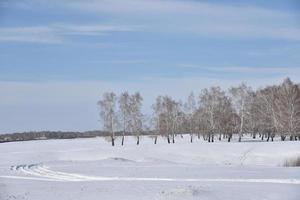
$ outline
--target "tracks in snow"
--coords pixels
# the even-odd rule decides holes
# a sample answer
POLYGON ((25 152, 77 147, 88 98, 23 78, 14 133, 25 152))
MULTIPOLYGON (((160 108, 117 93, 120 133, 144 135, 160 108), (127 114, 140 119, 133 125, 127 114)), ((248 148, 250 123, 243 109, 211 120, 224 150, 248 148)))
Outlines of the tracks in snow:
POLYGON ((14 172, 22 174, 27 176, 0 176, 0 178, 21 179, 27 180, 50 181, 73 182, 99 181, 148 181, 155 182, 153 181, 161 182, 159 181, 169 182, 229 182, 252 183, 262 183, 283 184, 293 184, 300 185, 300 179, 245 179, 241 178, 237 179, 205 178, 160 178, 153 177, 155 178, 133 177, 114 177, 92 176, 82 175, 78 174, 61 172, 57 171, 50 170, 47 166, 36 164, 31 165, 24 165, 12 166, 11 169, 14 172))

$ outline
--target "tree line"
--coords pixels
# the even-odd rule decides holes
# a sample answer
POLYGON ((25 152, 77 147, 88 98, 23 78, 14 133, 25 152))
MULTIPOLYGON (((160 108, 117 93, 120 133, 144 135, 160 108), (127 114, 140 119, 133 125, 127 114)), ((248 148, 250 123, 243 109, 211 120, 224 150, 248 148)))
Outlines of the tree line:
MULTIPOLYGON (((0 143, 11 142, 23 141, 38 140, 59 139, 65 139, 84 138, 105 137, 109 137, 111 135, 109 132, 103 131, 86 131, 82 132, 62 131, 32 131, 30 132, 14 133, 4 134, 0 134, 0 143)), ((116 136, 121 136, 124 134, 120 131, 115 133, 116 136)), ((146 135, 150 135, 153 133, 149 132, 144 132, 141 134, 146 135)), ((127 135, 126 136, 130 134, 129 132, 125 134, 127 135)))
POLYGON ((8 142, 23 141, 37 140, 58 139, 64 139, 83 138, 87 138, 101 136, 107 136, 111 135, 108 132, 98 131, 75 132, 65 131, 66 132, 60 131, 32 131, 30 132, 16 133, 4 134, 0 134, 0 143, 8 142))
POLYGON ((175 138, 184 134, 190 134, 190 142, 193 142, 195 137, 202 138, 209 142, 225 139, 230 142, 233 136, 237 135, 239 143, 245 134, 251 134, 253 138, 259 137, 263 140, 272 141, 276 135, 280 137, 283 142, 287 137, 291 140, 300 140, 300 87, 287 78, 280 84, 268 86, 255 90, 243 83, 237 86, 224 90, 219 87, 212 87, 201 90, 200 94, 196 95, 192 92, 184 101, 174 99, 167 95, 159 95, 151 107, 152 115, 146 115, 142 113, 142 106, 143 98, 139 92, 130 94, 126 91, 117 96, 114 92, 105 92, 98 104, 100 111, 101 122, 103 126, 104 131, 110 133, 110 139, 113 146, 115 146, 116 132, 121 132, 122 142, 123 146, 125 135, 135 135, 137 146, 140 142, 140 135, 146 132, 151 132, 155 138, 154 142, 156 145, 158 136, 166 137, 168 143, 175 143, 175 138))

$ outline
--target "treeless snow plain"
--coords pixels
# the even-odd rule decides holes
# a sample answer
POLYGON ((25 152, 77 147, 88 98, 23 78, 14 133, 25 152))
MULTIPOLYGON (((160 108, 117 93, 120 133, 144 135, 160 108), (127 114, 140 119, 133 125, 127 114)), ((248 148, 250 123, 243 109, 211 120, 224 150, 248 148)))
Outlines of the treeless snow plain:
POLYGON ((231 143, 223 142, 208 143, 197 139, 193 143, 189 143, 189 135, 182 137, 177 136, 175 144, 169 144, 162 138, 158 138, 158 144, 154 145, 152 139, 146 136, 141 138, 141 144, 137 146, 134 137, 126 137, 124 146, 120 145, 120 140, 115 141, 117 146, 113 147, 103 138, 76 139, 64 140, 48 140, 6 143, 0 144, 0 199, 8 200, 15 199, 36 200, 71 199, 88 200, 99 199, 137 199, 187 199, 216 200, 220 199, 241 200, 263 200, 300 200, 300 167, 283 167, 286 160, 300 154, 300 145, 299 141, 273 142, 264 142, 245 139, 240 143, 235 140, 231 143))

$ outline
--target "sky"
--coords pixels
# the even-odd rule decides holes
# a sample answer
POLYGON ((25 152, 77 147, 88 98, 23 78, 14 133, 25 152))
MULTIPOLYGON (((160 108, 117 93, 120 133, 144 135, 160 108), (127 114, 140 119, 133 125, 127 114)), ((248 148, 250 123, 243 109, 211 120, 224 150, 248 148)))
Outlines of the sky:
POLYGON ((192 90, 197 94, 204 88, 218 85, 225 89, 243 82, 255 88, 279 83, 287 76, 296 82, 300 82, 300 2, 296 0, 275 0, 271 1, 257 0, 250 1, 238 0, 98 0, 0 0, 0 133, 47 130, 80 131, 101 129, 99 113, 97 102, 104 91, 114 91, 118 94, 126 90, 130 92, 140 91, 144 98, 144 112, 150 114, 150 107, 157 95, 166 94, 183 101, 192 90))

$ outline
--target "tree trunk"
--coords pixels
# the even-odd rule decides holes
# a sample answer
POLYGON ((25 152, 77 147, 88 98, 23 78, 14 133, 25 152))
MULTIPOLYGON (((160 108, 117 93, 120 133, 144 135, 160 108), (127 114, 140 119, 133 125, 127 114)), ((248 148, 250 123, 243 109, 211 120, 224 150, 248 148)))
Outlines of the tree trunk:
POLYGON ((168 144, 170 144, 170 138, 168 134, 167 139, 168 144))
POLYGON ((137 137, 137 145, 139 145, 140 141, 140 137, 138 135, 137 137))
POLYGON ((124 144, 124 139, 125 137, 123 133, 121 145, 123 146, 124 144))
POLYGON ((241 142, 242 133, 240 131, 239 136, 238 142, 241 142))
POLYGON ((286 136, 282 135, 281 136, 281 141, 285 141, 286 136))
POLYGON ((198 139, 200 139, 200 133, 198 133, 198 139))
POLYGON ((208 141, 210 144, 211 140, 211 134, 209 132, 208 137, 208 141))
POLYGON ((114 141, 114 137, 112 136, 111 135, 112 146, 116 145, 115 144, 114 141))
POLYGON ((214 134, 212 134, 212 138, 211 142, 214 142, 214 134))
POLYGON ((231 135, 229 135, 228 138, 228 142, 232 141, 231 140, 231 135))
POLYGON ((172 143, 175 143, 175 135, 173 133, 172 138, 172 143))
POLYGON ((158 136, 155 136, 154 144, 157 144, 157 140, 158 136))

